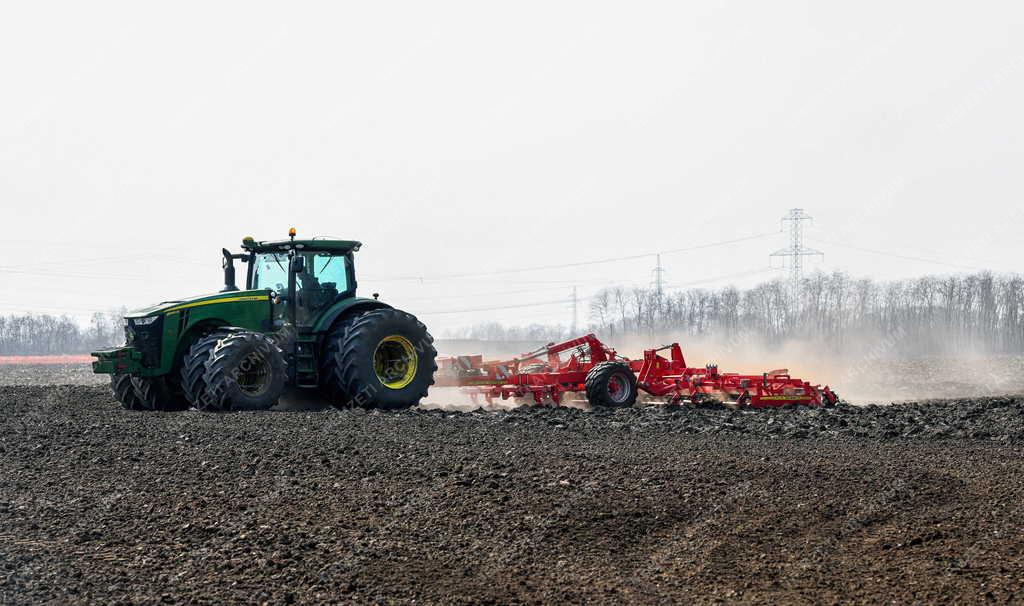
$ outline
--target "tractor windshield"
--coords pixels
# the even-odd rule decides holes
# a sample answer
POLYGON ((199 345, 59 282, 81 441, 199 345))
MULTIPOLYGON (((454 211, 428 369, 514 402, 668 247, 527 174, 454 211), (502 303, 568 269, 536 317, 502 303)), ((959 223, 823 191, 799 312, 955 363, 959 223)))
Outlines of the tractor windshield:
POLYGON ((265 253, 256 256, 252 277, 252 289, 271 289, 280 292, 287 290, 288 278, 288 264, 289 260, 287 254, 265 253))
MULTIPOLYGON (((299 275, 297 281, 297 290, 324 290, 324 296, 331 299, 338 294, 346 292, 349 287, 348 273, 349 263, 347 256, 321 252, 313 253, 303 253, 306 258, 306 271, 299 275)), ((289 258, 287 254, 279 253, 264 253, 256 255, 252 278, 252 289, 270 289, 280 292, 287 291, 289 258)))

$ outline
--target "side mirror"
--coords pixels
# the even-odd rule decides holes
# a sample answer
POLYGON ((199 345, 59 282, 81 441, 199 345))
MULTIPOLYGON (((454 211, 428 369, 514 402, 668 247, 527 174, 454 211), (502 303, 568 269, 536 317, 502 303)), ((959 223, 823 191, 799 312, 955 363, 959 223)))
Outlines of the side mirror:
POLYGON ((291 271, 296 274, 303 273, 305 269, 305 257, 301 256, 295 256, 291 261, 291 271))

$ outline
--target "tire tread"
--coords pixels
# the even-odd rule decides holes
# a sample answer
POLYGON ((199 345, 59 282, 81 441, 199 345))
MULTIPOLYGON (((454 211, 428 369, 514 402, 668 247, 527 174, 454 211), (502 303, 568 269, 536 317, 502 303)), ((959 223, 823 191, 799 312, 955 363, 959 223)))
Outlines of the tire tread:
MULTIPOLYGON (((211 350, 205 364, 204 384, 203 391, 197 399, 195 406, 201 410, 219 412, 228 411, 233 408, 228 387, 229 381, 230 361, 258 341, 270 346, 272 352, 281 358, 281 365, 284 365, 282 352, 273 339, 260 333, 248 331, 233 331, 223 336, 211 350)), ((279 393, 272 398, 275 402, 279 393)))
POLYGON ((230 332, 224 329, 218 329, 202 336, 191 345, 186 355, 181 371, 181 382, 186 400, 193 406, 197 406, 197 401, 205 389, 205 375, 206 369, 205 365, 210 353, 219 341, 230 332))
POLYGON ((585 380, 585 389, 588 402, 594 406, 629 407, 635 403, 637 392, 635 377, 631 384, 633 393, 633 397, 627 402, 617 403, 609 401, 607 397, 607 382, 612 374, 623 370, 631 376, 634 376, 632 370, 624 363, 613 361, 605 361, 597 364, 589 371, 585 380))
POLYGON ((325 362, 329 365, 327 379, 332 388, 335 406, 347 404, 366 387, 360 376, 361 365, 366 363, 370 339, 368 334, 378 323, 394 321, 411 326, 413 330, 423 336, 423 350, 418 353, 422 363, 429 363, 429 377, 421 384, 414 401, 406 403, 386 403, 377 398, 370 397, 360 403, 362 407, 395 410, 410 407, 428 395, 429 387, 434 384, 434 374, 437 370, 436 359, 436 350, 433 346, 433 339, 424 324, 411 314, 397 309, 386 308, 366 311, 347 318, 333 331, 326 349, 325 362))
POLYGON ((112 391, 115 399, 119 402, 124 409, 131 410, 142 410, 142 404, 137 396, 133 385, 131 376, 124 374, 112 374, 110 378, 112 391))

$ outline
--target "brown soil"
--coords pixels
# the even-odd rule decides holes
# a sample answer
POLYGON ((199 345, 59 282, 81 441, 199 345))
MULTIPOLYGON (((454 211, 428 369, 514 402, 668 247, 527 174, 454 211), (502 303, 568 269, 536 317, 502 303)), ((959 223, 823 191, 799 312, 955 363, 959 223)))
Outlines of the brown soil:
POLYGON ((125 412, 116 406, 103 386, 55 387, 0 387, 0 602, 207 603, 236 602, 528 603, 813 602, 1003 602, 1024 600, 1024 401, 1011 398, 821 411, 735 412, 649 408, 613 412, 537 409, 490 413, 417 411, 395 414, 336 411, 229 414, 125 412))

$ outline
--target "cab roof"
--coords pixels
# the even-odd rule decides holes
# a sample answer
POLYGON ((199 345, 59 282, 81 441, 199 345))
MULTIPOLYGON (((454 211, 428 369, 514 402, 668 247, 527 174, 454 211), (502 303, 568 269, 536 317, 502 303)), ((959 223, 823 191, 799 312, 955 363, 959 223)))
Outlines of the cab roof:
POLYGON ((244 238, 242 244, 242 248, 248 251, 259 253, 264 252, 272 252, 287 251, 294 248, 303 250, 329 252, 344 254, 360 250, 361 242, 348 240, 324 239, 315 238, 311 239, 295 239, 264 241, 256 241, 251 238, 244 238))

